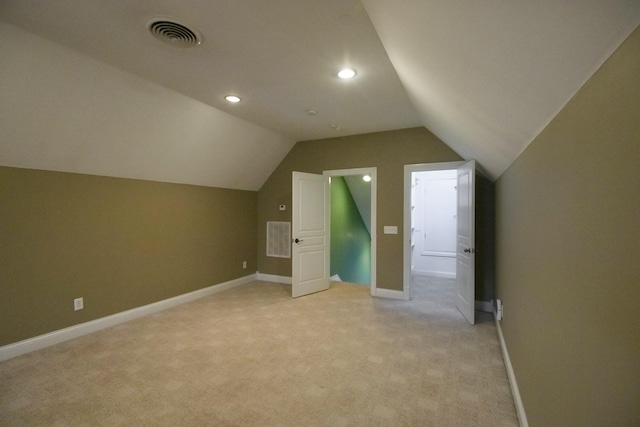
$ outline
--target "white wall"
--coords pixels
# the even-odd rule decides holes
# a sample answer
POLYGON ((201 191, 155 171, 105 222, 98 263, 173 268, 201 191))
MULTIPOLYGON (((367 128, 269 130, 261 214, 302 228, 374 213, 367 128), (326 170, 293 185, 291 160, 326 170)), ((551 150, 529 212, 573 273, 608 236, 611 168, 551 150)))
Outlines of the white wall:
POLYGON ((456 217, 457 205, 456 170, 446 170, 444 171, 434 171, 416 172, 412 174, 412 273, 442 277, 455 278, 456 272, 455 254, 456 244, 456 217))

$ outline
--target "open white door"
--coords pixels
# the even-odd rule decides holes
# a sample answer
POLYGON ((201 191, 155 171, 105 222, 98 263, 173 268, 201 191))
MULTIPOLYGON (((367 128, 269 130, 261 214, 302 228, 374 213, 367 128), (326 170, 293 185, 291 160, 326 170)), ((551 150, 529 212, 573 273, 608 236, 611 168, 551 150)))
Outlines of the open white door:
POLYGON ((329 180, 327 176, 298 172, 293 172, 292 209, 292 234, 293 238, 292 257, 292 297, 297 297, 329 289, 330 284, 329 271, 329 193, 329 180))
POLYGON ((475 321, 475 223, 475 161, 471 160, 457 168, 458 205, 457 210, 457 247, 456 258, 457 262, 456 271, 457 280, 456 291, 456 306, 466 319, 473 325, 475 321))

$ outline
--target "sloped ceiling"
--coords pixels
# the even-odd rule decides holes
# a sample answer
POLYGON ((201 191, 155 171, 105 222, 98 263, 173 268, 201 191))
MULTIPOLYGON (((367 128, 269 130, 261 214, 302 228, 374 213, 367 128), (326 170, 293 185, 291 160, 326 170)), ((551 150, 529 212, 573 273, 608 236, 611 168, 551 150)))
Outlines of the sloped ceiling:
POLYGON ((465 158, 477 158, 482 169, 492 178, 498 177, 640 22, 640 4, 637 0, 505 2, 501 1, 357 0, 155 0, 104 1, 100 0, 3 0, 0 4, 0 135, 0 164, 4 165, 257 190, 296 141, 421 126, 425 126, 465 158), (171 46, 152 38, 147 29, 149 22, 158 17, 174 19, 200 32, 203 42, 190 50, 171 46), (343 66, 352 66, 359 72, 355 79, 343 82, 334 75, 343 66), (232 105, 223 100, 226 94, 240 95, 242 102, 232 105))
POLYGON ((497 178, 551 120, 568 101, 626 38, 640 22, 640 2, 636 0, 601 0, 485 1, 452 0, 448 1, 406 0, 397 3, 384 0, 363 0, 364 5, 401 80, 421 120, 422 124, 466 159, 475 158, 491 178, 497 178))

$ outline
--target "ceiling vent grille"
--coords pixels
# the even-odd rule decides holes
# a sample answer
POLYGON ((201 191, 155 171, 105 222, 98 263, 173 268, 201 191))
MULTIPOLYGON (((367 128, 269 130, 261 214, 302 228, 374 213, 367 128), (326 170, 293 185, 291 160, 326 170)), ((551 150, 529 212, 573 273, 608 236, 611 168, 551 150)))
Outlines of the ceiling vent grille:
POLYGON ((201 43, 201 38, 197 32, 177 22, 166 20, 154 20, 149 25, 149 30, 153 36, 162 41, 173 46, 184 48, 194 47, 201 43))

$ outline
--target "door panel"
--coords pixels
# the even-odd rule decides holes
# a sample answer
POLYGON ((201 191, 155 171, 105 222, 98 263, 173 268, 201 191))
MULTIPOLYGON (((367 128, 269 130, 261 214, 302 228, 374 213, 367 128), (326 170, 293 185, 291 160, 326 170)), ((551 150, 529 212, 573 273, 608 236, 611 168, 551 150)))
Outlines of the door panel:
POLYGON ((314 251, 312 252, 305 252, 300 254, 300 282, 305 283, 313 280, 322 279, 324 276, 324 272, 325 256, 324 251, 314 251))
POLYGON ((457 183, 458 187, 457 228, 456 276, 456 306, 464 316, 471 324, 475 323, 475 237, 475 161, 470 161, 458 167, 458 174, 457 183))
POLYGON ((292 234, 293 238, 292 263, 293 276, 292 281, 292 296, 297 297, 328 289, 329 285, 329 196, 328 176, 297 172, 293 172, 292 211, 292 234))

